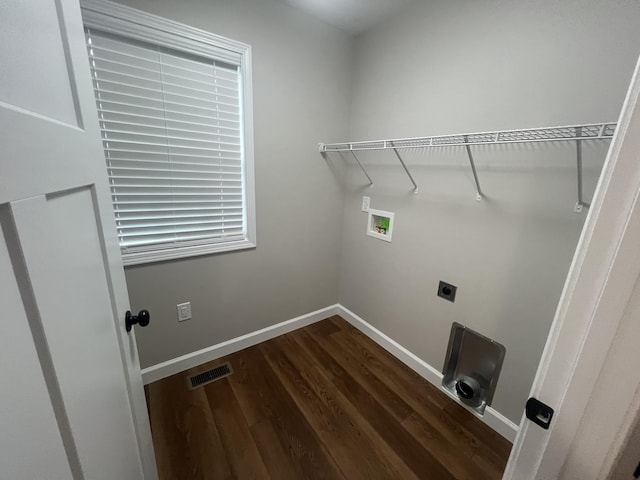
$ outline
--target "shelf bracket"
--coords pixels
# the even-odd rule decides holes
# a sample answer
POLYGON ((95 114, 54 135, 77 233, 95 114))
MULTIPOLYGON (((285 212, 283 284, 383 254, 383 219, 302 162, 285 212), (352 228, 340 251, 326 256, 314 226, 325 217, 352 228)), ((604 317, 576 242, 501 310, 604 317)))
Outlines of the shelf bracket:
POLYGON ((414 179, 396 148, 392 146, 392 149, 400 162, 410 180, 414 187, 414 194, 417 194, 419 191, 418 187, 414 179))
POLYGON ((350 151, 356 162, 364 174, 367 178, 369 182, 369 186, 373 186, 373 181, 361 163, 353 150, 350 150, 350 151))
POLYGON ((482 191, 479 183, 479 179, 477 173, 473 156, 472 157, 471 149, 468 143, 468 137, 466 134, 464 137, 465 142, 465 146, 468 156, 473 175, 476 186, 477 192, 476 197, 476 201, 481 201, 484 195, 482 191))
MULTIPOLYGON (((583 185, 582 150, 582 140, 576 140, 577 164, 577 176, 578 196, 578 200, 574 208, 574 213, 582 213, 583 207, 587 208, 591 207, 589 203, 584 201, 583 194, 583 185)), ((576 127, 576 137, 582 137, 582 127, 576 127)))

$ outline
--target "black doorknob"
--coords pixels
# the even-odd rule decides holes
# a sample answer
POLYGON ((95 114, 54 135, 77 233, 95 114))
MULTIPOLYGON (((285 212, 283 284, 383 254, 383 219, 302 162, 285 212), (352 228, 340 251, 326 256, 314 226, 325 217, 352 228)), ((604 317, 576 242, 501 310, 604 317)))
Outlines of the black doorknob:
POLYGON ((148 325, 150 321, 150 313, 146 310, 141 310, 137 316, 132 315, 130 311, 126 311, 125 320, 126 331, 130 332, 134 324, 139 324, 142 328, 148 325))

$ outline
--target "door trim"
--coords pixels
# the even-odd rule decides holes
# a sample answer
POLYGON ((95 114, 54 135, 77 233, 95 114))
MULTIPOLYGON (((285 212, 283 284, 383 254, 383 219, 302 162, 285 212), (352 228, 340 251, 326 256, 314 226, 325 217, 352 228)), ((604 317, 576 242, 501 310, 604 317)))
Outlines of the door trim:
POLYGON ((566 460, 598 378, 640 271, 640 257, 635 246, 640 242, 640 230, 632 221, 640 190, 640 163, 637 156, 640 151, 640 61, 635 70, 618 123, 618 127, 610 148, 573 260, 530 394, 555 409, 556 414, 549 430, 543 430, 524 418, 503 478, 557 478, 566 460))

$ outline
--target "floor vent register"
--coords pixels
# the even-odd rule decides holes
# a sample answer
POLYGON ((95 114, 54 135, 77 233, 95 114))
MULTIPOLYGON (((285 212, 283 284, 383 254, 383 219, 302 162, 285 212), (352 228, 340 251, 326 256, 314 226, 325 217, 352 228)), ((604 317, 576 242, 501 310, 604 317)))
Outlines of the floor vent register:
POLYGON ((205 385, 233 374, 230 363, 227 362, 223 364, 207 371, 196 374, 187 378, 190 389, 194 389, 205 385))

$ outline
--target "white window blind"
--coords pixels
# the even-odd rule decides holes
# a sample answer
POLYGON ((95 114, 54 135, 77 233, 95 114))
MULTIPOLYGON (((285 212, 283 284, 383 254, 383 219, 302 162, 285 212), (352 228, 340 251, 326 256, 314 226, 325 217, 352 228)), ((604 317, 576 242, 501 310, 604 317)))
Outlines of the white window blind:
POLYGON ((126 265, 128 256, 139 258, 141 253, 193 247, 205 244, 231 244, 247 239, 247 217, 244 166, 241 77, 240 66, 86 27, 85 32, 101 132, 121 248, 126 265))

